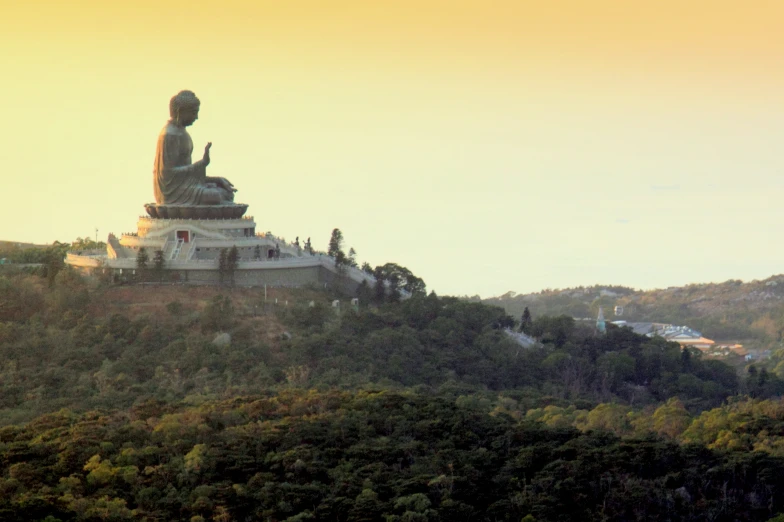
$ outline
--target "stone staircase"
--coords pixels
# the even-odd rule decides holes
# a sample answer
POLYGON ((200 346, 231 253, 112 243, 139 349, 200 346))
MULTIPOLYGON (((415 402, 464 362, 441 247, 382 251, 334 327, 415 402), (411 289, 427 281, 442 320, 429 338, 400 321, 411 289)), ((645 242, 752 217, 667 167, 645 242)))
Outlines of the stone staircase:
POLYGON ((175 245, 169 258, 169 260, 177 260, 180 253, 182 249, 184 243, 184 239, 177 239, 177 241, 175 245))
POLYGON ((107 241, 108 245, 108 249, 114 256, 114 258, 121 259, 130 257, 124 247, 123 248, 116 236, 110 234, 107 241))

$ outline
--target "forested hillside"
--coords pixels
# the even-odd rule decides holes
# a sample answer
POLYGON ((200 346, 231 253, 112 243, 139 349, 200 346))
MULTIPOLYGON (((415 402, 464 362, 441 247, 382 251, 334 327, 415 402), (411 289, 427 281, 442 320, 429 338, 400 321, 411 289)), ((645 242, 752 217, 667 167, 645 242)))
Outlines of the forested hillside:
POLYGON ((784 276, 774 276, 764 280, 744 283, 739 280, 731 280, 718 284, 694 284, 681 287, 644 291, 610 285, 543 291, 531 294, 517 294, 510 292, 501 296, 481 300, 487 304, 501 306, 511 315, 519 319, 527 306, 533 315, 557 315, 564 314, 574 317, 596 317, 601 305, 608 320, 621 319, 632 321, 645 321, 687 325, 700 331, 709 338, 722 341, 742 340, 754 347, 780 348, 784 331, 784 276), (612 311, 616 305, 623 307, 623 315, 615 318, 612 311))
MULTIPOLYGON (((582 401, 588 404, 618 400, 640 407, 678 396, 694 409, 715 406, 747 385, 738 382, 734 370, 719 361, 702 361, 697 353, 681 352, 679 345, 635 335, 628 330, 613 328, 604 336, 596 336, 592 328, 575 324, 569 317, 535 319, 534 329, 541 332, 542 347, 523 348, 503 331, 515 323, 501 308, 432 295, 371 308, 338 312, 329 305, 334 296, 309 290, 278 290, 264 301, 264 289, 236 289, 207 287, 93 286, 71 270, 63 269, 47 286, 47 278, 23 275, 0 279, 0 340, 4 364, 0 378, 0 422, 21 421, 65 407, 75 409, 127 407, 143 399, 180 400, 193 396, 211 398, 262 392, 277 386, 356 388, 376 384, 394 388, 418 386, 513 392, 536 406, 542 401, 582 401), (223 332, 230 334, 230 342, 213 342, 223 332)), ((771 373, 765 385, 775 393, 780 381, 771 373)))
MULTIPOLYGON (((65 411, 40 417, 26 426, 0 429, 0 455, 4 472, 0 484, 0 518, 8 522, 71 520, 242 521, 449 521, 700 520, 767 520, 784 509, 784 459, 764 452, 713 450, 697 444, 681 445, 672 440, 655 437, 624 439, 600 428, 584 432, 518 419, 504 412, 492 412, 469 400, 451 400, 413 392, 282 390, 273 394, 193 405, 146 402, 122 412, 75 414, 65 411)), ((781 417, 767 424, 781 428, 781 417)))
POLYGON ((345 297, 311 289, 265 289, 140 285, 114 286, 48 262, 36 272, 0 270, 0 481, 0 521, 180 520, 198 521, 393 520, 706 520, 767 520, 784 511, 778 477, 784 469, 784 385, 775 371, 753 365, 741 375, 722 362, 703 360, 698 353, 611 326, 605 335, 566 316, 535 315, 530 328, 538 343, 525 348, 506 332, 519 325, 503 308, 456 298, 417 294, 408 300, 349 307, 345 297))

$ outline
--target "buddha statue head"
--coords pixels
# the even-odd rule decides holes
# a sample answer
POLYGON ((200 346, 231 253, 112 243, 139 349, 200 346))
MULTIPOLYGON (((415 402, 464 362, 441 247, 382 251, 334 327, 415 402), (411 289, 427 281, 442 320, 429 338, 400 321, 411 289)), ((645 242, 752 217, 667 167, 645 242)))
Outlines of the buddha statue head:
POLYGON ((191 90, 183 90, 171 98, 169 106, 171 121, 179 126, 186 127, 192 125, 198 118, 198 114, 200 106, 200 101, 191 90))

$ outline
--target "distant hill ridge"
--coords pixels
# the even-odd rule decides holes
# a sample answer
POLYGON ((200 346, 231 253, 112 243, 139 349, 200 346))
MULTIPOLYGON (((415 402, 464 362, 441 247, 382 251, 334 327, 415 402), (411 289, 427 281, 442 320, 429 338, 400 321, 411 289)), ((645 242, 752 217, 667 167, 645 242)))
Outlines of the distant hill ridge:
POLYGON ((596 317, 601 306, 607 320, 647 321, 688 325, 715 340, 742 340, 770 347, 781 343, 784 332, 784 275, 776 275, 766 279, 747 282, 729 280, 722 283, 706 283, 643 291, 617 285, 601 285, 553 290, 547 289, 537 293, 521 294, 509 292, 500 296, 483 299, 483 303, 501 306, 512 316, 519 318, 527 306, 533 316, 565 314, 577 318, 596 317), (613 315, 616 305, 623 308, 621 316, 613 315))
POLYGON ((45 245, 29 243, 14 241, 0 240, 0 252, 7 250, 17 249, 40 248, 44 248, 50 245, 45 245))

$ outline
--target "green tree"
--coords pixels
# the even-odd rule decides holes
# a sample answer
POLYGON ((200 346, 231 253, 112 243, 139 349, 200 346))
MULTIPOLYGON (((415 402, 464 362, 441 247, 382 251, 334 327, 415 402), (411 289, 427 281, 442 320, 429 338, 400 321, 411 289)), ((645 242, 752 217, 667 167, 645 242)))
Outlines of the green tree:
POLYGON ((585 430, 593 430, 608 431, 612 432, 618 436, 626 435, 631 432, 631 427, 629 414, 630 408, 618 404, 606 403, 602 403, 588 413, 585 419, 584 424, 581 428, 585 430))
POLYGON ((349 266, 348 258, 341 249, 337 254, 334 259, 336 268, 341 275, 345 275, 347 267, 349 266))
POLYGON ((660 434, 671 438, 675 438, 685 431, 691 422, 691 417, 681 401, 676 397, 670 399, 663 405, 656 409, 653 415, 653 430, 660 434))
POLYGON ((236 246, 237 245, 233 245, 226 256, 226 271, 229 276, 231 285, 234 286, 234 281, 235 271, 237 270, 239 261, 239 252, 236 246))
POLYGON ((219 251, 218 264, 219 279, 222 284, 228 274, 228 253, 227 249, 223 248, 219 251))
POLYGON ((359 300, 361 306, 365 306, 371 301, 373 296, 373 292, 366 280, 363 280, 358 286, 356 292, 356 296, 359 300))
POLYGON ((394 279, 396 288, 401 289, 413 296, 415 295, 426 296, 426 286, 424 280, 416 276, 407 268, 395 263, 387 263, 376 268, 376 272, 382 274, 382 278, 392 283, 394 279))
POLYGON ((575 322, 573 318, 565 315, 556 317, 542 316, 533 321, 530 327, 530 335, 539 338, 543 343, 552 342, 558 347, 562 347, 568 340, 574 330, 575 322))
POLYGON ((75 241, 71 243, 70 250, 75 251, 96 250, 105 251, 106 247, 106 243, 100 241, 96 241, 88 237, 82 238, 78 237, 75 241))
POLYGON ((332 231, 328 246, 328 256, 332 257, 337 259, 338 254, 342 252, 343 240, 343 235, 341 231, 337 227, 332 231))
POLYGON ((389 284, 388 302, 399 302, 401 298, 400 285, 400 279, 398 275, 393 273, 387 279, 389 284))
POLYGON ((602 393, 606 395, 610 392, 617 392, 624 382, 633 378, 635 370, 635 359, 627 354, 622 352, 612 351, 603 354, 597 358, 596 367, 599 387, 601 388, 602 393))
POLYGON ((523 312, 521 317, 520 332, 528 334, 530 332, 532 321, 532 317, 528 307, 526 306, 523 312))
MULTIPOLYGON (((44 253, 44 261, 46 268, 46 272, 48 283, 50 287, 54 286, 56 277, 65 266, 64 259, 67 249, 67 245, 55 241, 52 246, 46 249, 44 253)), ((38 262, 36 261, 25 261, 28 262, 38 262)))
POLYGON ((681 370, 688 373, 692 368, 692 352, 690 346, 686 346, 682 348, 681 355, 681 370))
POLYGON ((165 262, 164 253, 162 250, 156 250, 154 254, 153 263, 153 271, 158 281, 158 282, 162 282, 164 273, 165 266, 165 262))
POLYGON ((382 271, 380 266, 374 270, 374 276, 376 280, 374 284, 373 293, 373 300, 375 304, 379 305, 384 303, 386 299, 386 288, 384 275, 382 271))
MULTIPOLYGON (((354 259, 343 251, 343 234, 338 228, 333 229, 329 243, 328 251, 328 255, 334 259, 336 268, 339 274, 345 275, 347 267, 356 265, 354 259)), ((355 253, 352 248, 350 252, 355 253)))
POLYGON ((137 279, 141 281, 146 280, 149 260, 149 257, 145 248, 141 247, 138 252, 136 258, 137 279))
POLYGON ((357 495, 349 512, 347 520, 350 522, 360 522, 381 520, 381 514, 383 513, 385 506, 379 499, 377 493, 371 489, 363 489, 361 493, 357 495))

